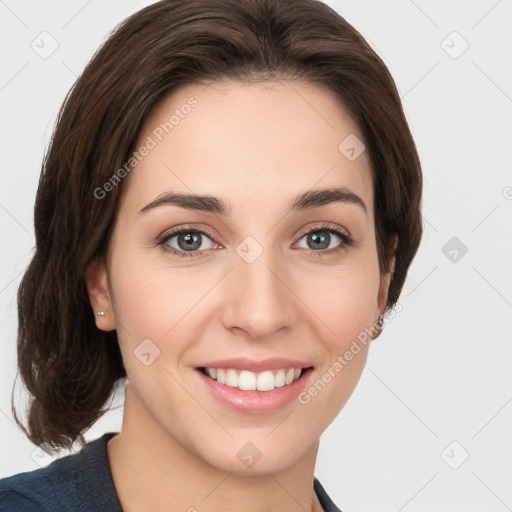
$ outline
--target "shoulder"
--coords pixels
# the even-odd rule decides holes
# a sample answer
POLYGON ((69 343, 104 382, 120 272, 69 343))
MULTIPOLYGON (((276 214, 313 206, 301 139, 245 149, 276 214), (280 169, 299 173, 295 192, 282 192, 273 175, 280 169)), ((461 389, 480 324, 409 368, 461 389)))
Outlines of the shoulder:
POLYGON ((1 486, 4 481, 0 480, 0 509, 3 512, 44 512, 45 510, 41 505, 41 504, 24 494, 16 490, 9 488, 5 489, 1 486))
POLYGON ((105 457, 105 447, 107 440, 114 434, 105 434, 103 437, 88 443, 78 452, 58 458, 45 467, 30 471, 17 474, 0 480, 0 512, 68 512, 79 509, 84 511, 91 510, 99 511, 103 509, 93 502, 95 493, 90 491, 94 488, 104 486, 108 476, 104 474, 108 467, 108 462, 105 457))
POLYGON ((40 512, 52 510, 60 510, 59 495, 62 495, 62 491, 66 492, 74 473, 74 461, 73 456, 66 456, 54 461, 46 467, 27 472, 20 473, 0 480, 0 511, 5 512, 13 512, 17 511, 30 512, 40 512), (55 484, 58 480, 59 493, 55 491, 55 484))

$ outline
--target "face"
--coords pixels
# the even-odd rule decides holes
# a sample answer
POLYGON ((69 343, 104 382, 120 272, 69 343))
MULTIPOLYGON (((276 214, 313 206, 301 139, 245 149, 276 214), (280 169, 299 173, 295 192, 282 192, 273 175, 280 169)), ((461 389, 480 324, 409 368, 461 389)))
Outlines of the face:
MULTIPOLYGON (((375 237, 372 182, 369 157, 364 150, 355 160, 353 152, 338 148, 347 137, 363 139, 357 126, 333 96, 317 86, 291 82, 268 82, 256 85, 233 83, 186 86, 165 99, 147 119, 135 148, 149 148, 122 182, 123 191, 106 259, 91 266, 86 280, 94 311, 105 310, 105 317, 96 316, 99 329, 116 330, 129 382, 130 399, 143 413, 131 423, 141 429, 154 428, 201 460, 224 471, 253 474, 283 470, 299 460, 338 414, 355 388, 365 363, 369 344, 358 342, 359 350, 351 349, 384 310, 390 275, 380 275, 375 237), (271 391, 241 391, 225 384, 214 383, 197 368, 222 359, 243 357, 253 363, 272 358, 289 359, 270 368, 305 367, 299 380, 271 391), (170 193, 209 197, 209 201, 151 203, 170 193), (241 464, 238 454, 242 447, 262 454, 253 468, 241 464), (338 188, 344 193, 310 202, 302 194, 338 188), (217 392, 220 387, 229 391, 225 402, 217 392), (258 393, 258 404, 251 400, 258 393)), ((248 361, 228 363, 237 375, 248 361)))

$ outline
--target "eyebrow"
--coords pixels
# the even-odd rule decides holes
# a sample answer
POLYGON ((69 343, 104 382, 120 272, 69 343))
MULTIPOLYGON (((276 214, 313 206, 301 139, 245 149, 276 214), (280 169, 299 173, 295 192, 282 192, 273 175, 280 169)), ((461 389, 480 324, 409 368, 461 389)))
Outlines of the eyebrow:
MULTIPOLYGON (((217 197, 206 195, 186 194, 169 191, 162 194, 141 209, 138 214, 144 213, 163 205, 175 205, 190 210, 207 212, 226 216, 230 215, 231 210, 231 206, 223 200, 217 197)), ((336 202, 346 203, 358 205, 364 212, 368 216, 367 208, 363 200, 357 195, 345 187, 339 187, 317 190, 311 190, 298 195, 289 206, 288 212, 297 211, 320 207, 326 205, 336 202)))

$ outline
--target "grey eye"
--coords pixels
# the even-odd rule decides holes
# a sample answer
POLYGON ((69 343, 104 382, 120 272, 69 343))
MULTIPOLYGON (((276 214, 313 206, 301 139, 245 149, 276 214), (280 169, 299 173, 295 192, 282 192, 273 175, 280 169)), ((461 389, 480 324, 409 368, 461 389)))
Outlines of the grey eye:
POLYGON ((203 240, 209 240, 213 245, 213 242, 204 234, 199 232, 193 231, 183 231, 185 232, 175 233, 168 237, 165 243, 170 246, 174 249, 179 251, 194 252, 192 251, 205 250, 212 247, 204 247, 203 240), (177 246, 172 242, 177 241, 177 246))
POLYGON ((306 239, 307 246, 302 248, 310 249, 315 250, 322 250, 334 248, 338 245, 341 240, 340 236, 333 232, 329 230, 326 229, 316 230, 306 234, 300 240, 306 239), (336 239, 338 239, 338 244, 336 244, 336 239))

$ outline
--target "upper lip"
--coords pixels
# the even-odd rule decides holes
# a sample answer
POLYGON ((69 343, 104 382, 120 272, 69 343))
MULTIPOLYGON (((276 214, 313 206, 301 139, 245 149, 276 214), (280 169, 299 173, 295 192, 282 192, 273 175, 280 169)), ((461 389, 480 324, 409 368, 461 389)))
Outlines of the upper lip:
POLYGON ((275 357, 261 360, 254 360, 247 358, 238 357, 236 358, 231 358, 206 362, 197 366, 197 368, 229 368, 243 370, 247 370, 255 372, 260 372, 266 370, 289 368, 294 368, 303 369, 311 367, 312 363, 279 357, 275 357))

